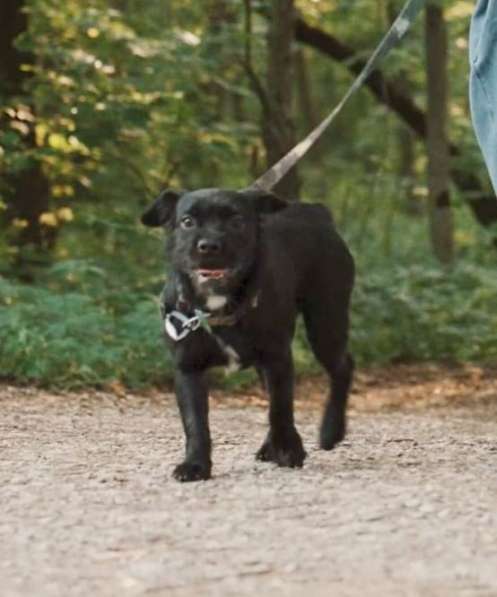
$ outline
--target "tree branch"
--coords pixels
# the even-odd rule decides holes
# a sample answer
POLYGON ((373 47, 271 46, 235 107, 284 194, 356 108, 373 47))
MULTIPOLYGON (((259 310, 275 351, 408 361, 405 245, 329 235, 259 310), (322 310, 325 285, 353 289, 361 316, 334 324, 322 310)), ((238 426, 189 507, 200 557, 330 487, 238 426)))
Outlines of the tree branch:
MULTIPOLYGON (((394 112, 422 139, 426 141, 427 134, 426 115, 405 92, 400 89, 395 81, 388 80, 378 68, 370 75, 365 84, 375 96, 379 102, 387 106, 394 112)), ((307 23, 300 17, 296 19, 295 34, 297 40, 321 52, 334 60, 343 64, 352 74, 357 75, 363 68, 366 62, 357 57, 356 51, 328 33, 307 23)), ((476 218, 482 225, 489 225, 497 221, 497 202, 494 195, 486 194, 478 177, 461 169, 457 164, 451 168, 451 178, 459 189, 466 195, 466 199, 476 218)), ((450 143, 450 153, 452 157, 459 157, 461 153, 459 147, 450 143)))
MULTIPOLYGON (((426 138, 426 117, 424 113, 411 99, 398 89, 395 83, 386 79, 380 70, 376 70, 371 73, 365 84, 380 102, 388 106, 400 116, 418 136, 426 138)), ((330 34, 306 23, 301 17, 296 20, 296 39, 301 42, 313 47, 334 60, 344 64, 352 74, 357 75, 361 72, 367 62, 359 58, 355 50, 340 41, 330 34)))

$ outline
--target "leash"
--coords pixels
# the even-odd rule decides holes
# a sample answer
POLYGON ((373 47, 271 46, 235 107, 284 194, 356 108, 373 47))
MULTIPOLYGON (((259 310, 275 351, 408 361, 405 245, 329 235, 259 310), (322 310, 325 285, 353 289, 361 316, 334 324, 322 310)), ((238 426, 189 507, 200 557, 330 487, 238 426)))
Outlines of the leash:
POLYGON ((410 28, 425 3, 425 0, 408 0, 406 4, 358 76, 349 88, 343 98, 330 114, 301 141, 252 184, 248 189, 271 190, 307 152, 311 148, 342 110, 352 95, 358 90, 387 54, 399 43, 410 28))

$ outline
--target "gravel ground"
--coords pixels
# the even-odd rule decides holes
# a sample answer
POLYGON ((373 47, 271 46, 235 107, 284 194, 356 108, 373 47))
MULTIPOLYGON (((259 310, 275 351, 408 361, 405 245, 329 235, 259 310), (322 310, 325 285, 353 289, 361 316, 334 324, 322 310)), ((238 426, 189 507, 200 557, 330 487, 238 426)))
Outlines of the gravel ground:
POLYGON ((182 436, 172 396, 58 395, 5 387, 0 388, 0 584, 1 597, 182 596, 234 595, 367 597, 438 596, 497 596, 497 398, 473 405, 390 412, 369 412, 353 409, 347 441, 331 454, 315 449, 319 412, 312 406, 298 408, 297 419, 309 456, 302 471, 277 469, 274 465, 255 462, 253 455, 265 435, 266 412, 254 401, 242 408, 241 401, 217 399, 211 417, 214 442, 214 478, 206 483, 178 484, 169 475, 181 456, 182 436))

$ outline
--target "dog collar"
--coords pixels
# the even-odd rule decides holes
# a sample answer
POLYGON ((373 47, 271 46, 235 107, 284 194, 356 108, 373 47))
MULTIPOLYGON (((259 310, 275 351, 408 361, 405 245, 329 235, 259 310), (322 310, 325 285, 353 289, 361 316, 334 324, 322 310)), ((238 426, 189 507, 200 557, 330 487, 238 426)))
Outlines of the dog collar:
POLYGON ((193 306, 185 294, 185 288, 179 278, 176 283, 177 295, 176 303, 173 308, 168 308, 164 288, 160 300, 160 307, 166 334, 173 340, 177 342, 185 338, 192 332, 202 328, 213 336, 212 327, 234 326, 246 312, 258 306, 260 292, 252 286, 252 292, 248 291, 248 296, 230 313, 213 313, 193 306))
MULTIPOLYGON (((216 316, 209 312, 204 311, 200 309, 194 309, 194 315, 190 317, 186 315, 179 309, 183 304, 180 299, 178 302, 178 309, 173 310, 165 313, 164 318, 164 328, 169 337, 176 342, 182 340, 192 332, 197 330, 201 327, 212 334, 212 327, 223 326, 234 326, 242 315, 241 309, 230 314, 216 316)), ((258 304, 258 293, 250 302, 250 308, 256 308, 258 304)))

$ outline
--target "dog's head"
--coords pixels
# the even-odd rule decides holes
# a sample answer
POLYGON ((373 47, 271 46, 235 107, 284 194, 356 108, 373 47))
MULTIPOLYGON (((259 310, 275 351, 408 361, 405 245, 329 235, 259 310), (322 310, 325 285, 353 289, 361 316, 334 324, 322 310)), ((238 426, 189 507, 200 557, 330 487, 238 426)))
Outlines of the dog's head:
POLYGON ((229 289, 237 284, 251 268, 256 257, 260 217, 283 209, 288 205, 285 201, 268 192, 251 190, 243 191, 233 191, 217 189, 203 189, 190 192, 164 190, 141 217, 142 223, 148 226, 163 226, 171 231, 171 255, 174 269, 190 276, 195 287, 201 291, 229 289))

